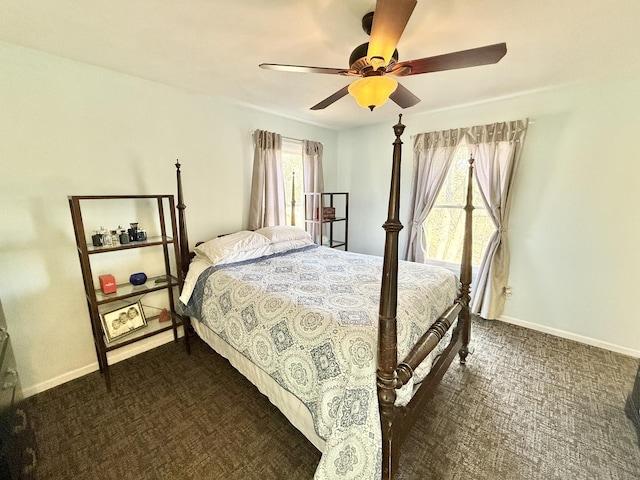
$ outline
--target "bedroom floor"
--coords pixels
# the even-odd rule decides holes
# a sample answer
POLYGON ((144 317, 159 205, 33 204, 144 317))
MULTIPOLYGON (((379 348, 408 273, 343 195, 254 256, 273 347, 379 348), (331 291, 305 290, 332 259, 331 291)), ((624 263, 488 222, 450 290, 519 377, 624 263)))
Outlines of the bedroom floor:
MULTIPOLYGON (((474 320, 473 345, 475 350, 464 369, 454 362, 437 392, 414 427, 401 457, 398 480, 492 480, 567 479, 630 480, 640 479, 640 450, 633 425, 624 412, 625 400, 633 385, 639 360, 503 323, 474 320)), ((25 405, 35 422, 38 447, 37 479, 311 479, 321 454, 247 381, 201 341, 194 339, 191 356, 186 355, 182 344, 168 344, 112 366, 112 392, 108 395, 99 373, 91 374, 27 399, 25 405)))

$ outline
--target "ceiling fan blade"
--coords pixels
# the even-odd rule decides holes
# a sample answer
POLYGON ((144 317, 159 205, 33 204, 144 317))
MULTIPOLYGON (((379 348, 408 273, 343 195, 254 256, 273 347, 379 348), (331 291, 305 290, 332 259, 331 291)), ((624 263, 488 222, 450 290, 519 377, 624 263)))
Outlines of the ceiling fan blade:
POLYGON ((317 73, 326 74, 349 75, 359 75, 358 72, 352 71, 348 69, 331 68, 323 67, 303 66, 295 65, 273 64, 264 63, 259 65, 260 68, 272 70, 284 71, 302 73, 317 73))
POLYGON ((320 110, 325 108, 343 97, 348 94, 348 85, 333 94, 312 107, 311 106, 311 110, 320 110))
POLYGON ((398 84, 396 90, 391 94, 389 98, 402 108, 408 108, 413 106, 420 102, 421 100, 411 92, 407 88, 400 84, 398 84))
POLYGON ((386 66, 390 61, 396 48, 398 42, 407 24, 416 4, 416 0, 377 0, 376 6, 373 17, 373 22, 367 55, 368 61, 377 69, 382 66, 386 66))
POLYGON ((507 52, 506 42, 462 51, 414 60, 397 63, 387 73, 399 76, 404 76, 457 69, 497 63, 507 52))

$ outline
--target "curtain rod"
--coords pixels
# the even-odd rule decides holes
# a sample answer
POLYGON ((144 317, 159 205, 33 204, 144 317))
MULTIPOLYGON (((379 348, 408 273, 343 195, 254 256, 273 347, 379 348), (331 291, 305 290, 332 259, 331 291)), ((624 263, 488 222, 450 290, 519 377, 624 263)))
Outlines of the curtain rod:
MULTIPOLYGON (((536 123, 536 119, 534 116, 533 118, 529 118, 527 122, 527 125, 532 125, 536 123)), ((414 139, 416 136, 420 134, 419 132, 418 134, 416 134, 410 135, 410 139, 414 139)), ((501 122, 497 122, 495 123, 499 123, 501 122)), ((420 133, 425 133, 423 132, 422 132, 420 133)))
MULTIPOLYGON (((282 135, 281 134, 281 138, 284 139, 298 141, 302 142, 304 140, 295 138, 282 135)), ((256 130, 250 130, 249 133, 253 136, 256 130)))

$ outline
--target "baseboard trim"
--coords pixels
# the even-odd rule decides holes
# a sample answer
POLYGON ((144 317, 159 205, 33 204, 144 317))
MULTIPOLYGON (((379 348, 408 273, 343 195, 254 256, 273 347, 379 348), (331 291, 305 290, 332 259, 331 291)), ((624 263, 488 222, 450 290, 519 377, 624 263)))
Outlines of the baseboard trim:
MULTIPOLYGON (((172 331, 167 331, 136 343, 108 353, 108 358, 109 366, 126 359, 157 347, 173 341, 174 339, 172 331)), ((25 398, 32 396, 99 370, 98 361, 65 373, 61 375, 35 385, 22 388, 22 396, 25 398)), ((178 337, 182 337, 181 333, 178 337)))
POLYGON ((32 396, 68 382, 75 379, 94 372, 98 370, 98 363, 95 362, 83 367, 70 371, 41 383, 26 387, 22 387, 22 396, 25 398, 32 396))
POLYGON ((636 358, 640 358, 640 351, 602 341, 563 330, 534 323, 503 315, 498 318, 499 321, 519 326, 544 333, 571 340, 584 344, 604 349, 636 358))
MULTIPOLYGON (((640 359, 640 351, 598 340, 566 331, 503 315, 497 320, 563 338, 640 359)), ((173 333, 168 331, 132 345, 128 348, 124 348, 108 353, 109 365, 114 364, 131 357, 173 341, 173 333)), ((85 366, 71 371, 41 383, 27 387, 23 387, 22 393, 25 398, 45 391, 98 370, 98 362, 93 362, 85 366)))

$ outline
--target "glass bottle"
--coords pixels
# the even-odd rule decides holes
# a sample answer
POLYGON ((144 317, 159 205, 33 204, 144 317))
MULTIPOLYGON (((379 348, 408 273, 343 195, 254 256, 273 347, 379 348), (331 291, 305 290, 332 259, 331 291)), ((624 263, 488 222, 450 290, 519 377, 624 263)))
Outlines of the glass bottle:
POLYGON ((108 230, 107 231, 104 227, 100 227, 100 232, 103 238, 103 243, 105 247, 111 247, 112 245, 112 238, 108 230))

